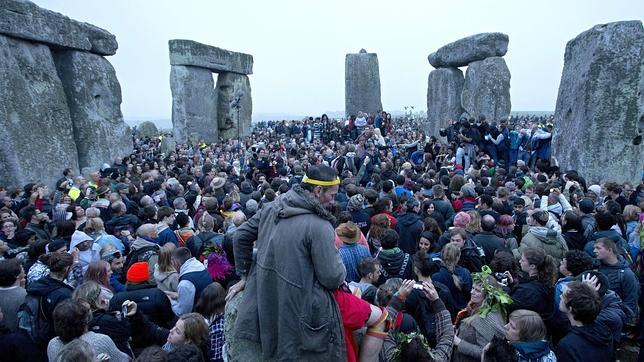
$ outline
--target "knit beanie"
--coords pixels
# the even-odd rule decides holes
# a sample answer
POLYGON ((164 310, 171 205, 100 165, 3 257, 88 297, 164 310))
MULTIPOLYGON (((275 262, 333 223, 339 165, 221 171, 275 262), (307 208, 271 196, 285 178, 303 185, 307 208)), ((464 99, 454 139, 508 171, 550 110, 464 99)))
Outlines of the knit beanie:
POLYGON ((258 205, 257 201, 256 201, 253 199, 249 199, 246 203, 246 211, 251 212, 249 213, 254 213, 257 211, 258 205))
POLYGON ((148 262, 138 262, 133 264, 128 270, 126 276, 127 282, 138 283, 142 283, 147 281, 149 277, 148 262))
POLYGON ((455 215, 454 219, 453 224, 456 227, 465 227, 471 220, 471 219, 470 215, 465 212, 460 212, 455 215))
POLYGON ((463 185, 460 190, 464 197, 470 197, 475 198, 477 197, 477 193, 476 193, 474 184, 468 183, 467 183, 463 185))
POLYGON ((352 196, 349 200, 347 207, 349 211, 357 211, 363 209, 364 203, 364 198, 361 194, 357 194, 352 196))

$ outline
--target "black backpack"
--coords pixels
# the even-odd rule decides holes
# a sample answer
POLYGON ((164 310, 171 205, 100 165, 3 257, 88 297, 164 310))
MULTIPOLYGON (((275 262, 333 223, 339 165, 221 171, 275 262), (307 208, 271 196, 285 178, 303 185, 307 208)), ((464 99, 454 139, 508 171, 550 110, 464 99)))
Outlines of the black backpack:
POLYGON ((34 343, 41 347, 46 346, 52 337, 51 332, 52 325, 47 319, 44 313, 42 303, 42 298, 27 294, 23 303, 18 309, 17 314, 18 328, 23 330, 27 333, 34 343))
POLYGON ((126 271, 131 267, 131 265, 137 262, 147 262, 154 255, 158 255, 160 248, 158 245, 149 245, 139 249, 131 250, 126 259, 123 270, 126 271))

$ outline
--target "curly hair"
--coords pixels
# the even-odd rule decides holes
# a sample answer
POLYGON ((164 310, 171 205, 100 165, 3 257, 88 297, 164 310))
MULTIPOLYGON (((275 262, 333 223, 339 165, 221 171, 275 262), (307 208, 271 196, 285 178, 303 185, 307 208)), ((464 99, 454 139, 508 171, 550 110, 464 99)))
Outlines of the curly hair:
POLYGON ((53 314, 54 330, 64 344, 68 343, 86 333, 92 316, 89 305, 85 302, 80 302, 76 300, 68 299, 59 303, 54 309, 53 314))

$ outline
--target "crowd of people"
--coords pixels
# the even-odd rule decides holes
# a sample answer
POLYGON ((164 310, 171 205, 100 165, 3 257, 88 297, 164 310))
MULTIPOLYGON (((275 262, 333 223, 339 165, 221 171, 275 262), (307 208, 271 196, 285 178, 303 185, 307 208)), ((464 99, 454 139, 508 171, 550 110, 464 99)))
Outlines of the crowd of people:
POLYGON ((52 190, 42 183, 0 186, 0 361, 209 361, 239 360, 225 346, 242 340, 255 347, 256 359, 355 361, 613 361, 622 345, 644 337, 640 315, 644 277, 644 183, 614 182, 608 174, 604 183, 587 183, 581 170, 565 170, 549 152, 553 117, 515 117, 490 123, 484 118, 452 120, 434 136, 424 133, 416 120, 381 112, 361 113, 340 121, 326 117, 258 123, 249 137, 213 144, 178 144, 175 150, 161 154, 160 138, 133 138, 134 153, 85 176, 66 168, 52 190), (234 321, 225 318, 226 305, 235 302, 234 321))

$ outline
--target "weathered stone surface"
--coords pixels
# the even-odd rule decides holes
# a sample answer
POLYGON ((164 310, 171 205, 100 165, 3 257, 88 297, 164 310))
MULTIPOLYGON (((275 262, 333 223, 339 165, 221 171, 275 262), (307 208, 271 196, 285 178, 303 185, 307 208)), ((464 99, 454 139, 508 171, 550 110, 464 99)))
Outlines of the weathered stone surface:
POLYGON ((432 53, 428 56, 429 63, 436 68, 445 67, 458 67, 465 66, 472 62, 482 60, 489 57, 500 57, 505 55, 507 51, 509 39, 508 35, 501 33, 496 32, 492 33, 482 33, 470 36, 456 41, 439 48, 436 52, 432 53))
POLYGON ((261 351, 261 346, 257 343, 244 339, 234 337, 234 327, 237 316, 238 309, 242 299, 243 292, 235 295, 231 300, 226 303, 224 319, 225 349, 228 355, 228 361, 235 362, 242 362, 269 361, 262 358, 261 351))
POLYGON ((439 129, 447 126, 448 120, 458 120, 463 112, 461 105, 461 95, 464 83, 464 76, 461 70, 454 68, 442 68, 431 71, 428 77, 427 104, 427 124, 426 128, 430 135, 438 135, 439 129))
POLYGON ((553 141, 553 153, 563 169, 577 169, 587 182, 595 183, 609 180, 639 182, 644 154, 641 138, 644 133, 644 32, 641 21, 624 21, 594 26, 567 43, 564 59, 564 66, 556 105, 553 141))
POLYGON ((90 167, 99 168, 104 163, 110 163, 117 157, 121 158, 130 154, 133 148, 131 130, 124 122, 120 107, 122 99, 120 86, 113 67, 104 57, 95 54, 73 50, 53 51, 55 65, 66 95, 74 132, 78 154, 78 160, 80 168, 90 167))
POLYGON ((136 129, 136 133, 137 137, 143 138, 145 137, 149 137, 151 138, 156 137, 159 135, 159 131, 154 122, 149 121, 145 121, 138 125, 136 129))
POLYGON ((30 1, 20 0, 2 0, 0 8, 0 33, 14 37, 48 44, 53 48, 65 48, 83 50, 103 55, 115 55, 118 45, 115 36, 107 31, 93 25, 76 21, 58 13, 40 7, 30 1))
POLYGON ((165 136, 163 136, 159 146, 160 152, 166 155, 168 155, 172 152, 176 151, 176 142, 173 137, 165 136))
POLYGON ((223 73, 218 76, 216 85, 217 99, 217 116, 220 138, 226 140, 250 135, 251 131, 252 107, 252 102, 250 82, 248 76, 232 73, 223 73))
POLYGON ((200 67, 208 69, 214 72, 230 72, 242 74, 252 74, 253 59, 252 55, 231 51, 189 40, 175 39, 169 41, 170 61, 170 65, 179 65, 200 67))
POLYGON ((503 58, 499 57, 492 57, 481 61, 470 63, 466 71, 464 85, 461 97, 461 104, 464 110, 470 115, 475 118, 483 114, 489 122, 496 121, 509 117, 511 109, 510 90, 510 80, 511 76, 508 68, 503 58))
POLYGON ((0 111, 0 184, 7 186, 22 186, 28 182, 43 181, 51 187, 59 177, 61 170, 68 166, 78 172, 77 150, 73 136, 73 128, 64 91, 55 67, 50 50, 47 46, 19 40, 0 35, 0 92, 1 96, 0 111))
POLYGON ((214 83, 211 71, 203 68, 172 65, 171 69, 170 82, 173 100, 172 109, 172 121, 175 140, 180 143, 186 143, 192 134, 196 133, 200 138, 209 143, 218 141, 217 108, 217 97, 214 87, 214 83))
POLYGON ((357 115, 358 111, 368 112, 370 113, 382 110, 381 93, 378 58, 376 53, 368 53, 363 49, 357 54, 347 54, 345 60, 345 112, 346 116, 357 115))

